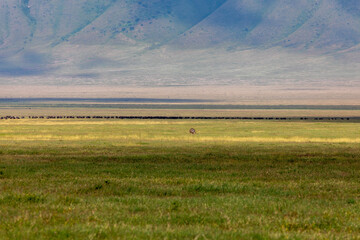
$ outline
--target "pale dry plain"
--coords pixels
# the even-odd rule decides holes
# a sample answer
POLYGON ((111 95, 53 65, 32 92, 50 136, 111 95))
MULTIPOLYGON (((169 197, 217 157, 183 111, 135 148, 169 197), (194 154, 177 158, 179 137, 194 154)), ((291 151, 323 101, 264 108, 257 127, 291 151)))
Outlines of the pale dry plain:
POLYGON ((173 86, 151 87, 137 87, 127 86, 123 87, 117 86, 89 86, 85 85, 75 86, 45 86, 1 85, 0 90, 0 94, 1 98, 72 98, 75 96, 78 98, 130 98, 193 99, 215 101, 221 104, 266 105, 357 105, 360 101, 360 87, 358 82, 354 81, 347 84, 332 85, 326 86, 319 84, 312 86, 308 84, 304 86, 301 84, 274 84, 262 86, 250 85, 220 86, 203 86, 199 85, 193 86, 173 86))

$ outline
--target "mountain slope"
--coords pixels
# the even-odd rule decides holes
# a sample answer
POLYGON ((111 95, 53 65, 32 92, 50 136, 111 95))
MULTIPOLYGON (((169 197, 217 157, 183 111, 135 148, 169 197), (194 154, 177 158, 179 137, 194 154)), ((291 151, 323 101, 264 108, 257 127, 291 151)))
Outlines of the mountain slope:
POLYGON ((253 1, 243 0, 229 0, 219 9, 210 16, 195 27, 183 35, 176 43, 182 43, 183 46, 202 46, 205 44, 209 46, 226 42, 235 46, 250 47, 265 47, 278 46, 302 49, 314 49, 328 51, 345 49, 360 43, 360 9, 358 1, 346 1, 324 0, 320 1, 308 0, 293 1, 287 0, 257 0, 253 1))
POLYGON ((147 1, 107 0, 102 1, 96 0, 86 0, 68 1, 52 0, 48 1, 30 0, 15 1, 11 0, 4 0, 0 6, 2 19, 0 29, 1 49, 20 49, 26 46, 50 45, 53 47, 64 42, 69 42, 83 44, 103 44, 110 43, 124 44, 124 39, 131 43, 135 41, 143 41, 151 43, 164 42, 176 36, 196 24, 222 4, 225 0, 184 0, 180 3, 176 1, 155 0, 147 1), (10 41, 16 38, 18 42, 10 41))
POLYGON ((8 77, 12 77, 12 83, 23 84, 93 84, 146 85, 207 84, 222 84, 255 83, 290 79, 295 82, 313 78, 317 81, 334 81, 343 82, 356 80, 359 73, 360 17, 360 1, 354 0, 186 0, 179 1, 171 0, 46 0, 2 0, 0 4, 0 85, 8 81, 8 77))

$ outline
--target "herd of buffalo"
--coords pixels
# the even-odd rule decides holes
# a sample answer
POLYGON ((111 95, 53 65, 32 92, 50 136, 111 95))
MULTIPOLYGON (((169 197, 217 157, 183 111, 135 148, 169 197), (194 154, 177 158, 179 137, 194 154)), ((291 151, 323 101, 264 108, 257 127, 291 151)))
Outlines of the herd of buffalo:
POLYGON ((218 120, 216 119, 238 120, 297 120, 330 121, 360 121, 360 117, 197 117, 175 116, 26 116, 28 117, 23 116, 19 117, 20 116, 0 116, 0 120, 4 120, 29 119, 163 119, 167 120, 188 119, 195 119, 199 120, 203 119, 218 120))

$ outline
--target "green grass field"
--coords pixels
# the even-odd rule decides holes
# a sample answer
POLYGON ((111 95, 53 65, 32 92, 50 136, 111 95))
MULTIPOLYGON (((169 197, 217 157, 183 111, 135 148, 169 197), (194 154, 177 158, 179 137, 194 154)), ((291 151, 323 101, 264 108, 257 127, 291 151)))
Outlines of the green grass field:
POLYGON ((26 120, 0 120, 0 239, 360 239, 360 123, 300 122, 208 120, 150 120, 26 120), (195 136, 188 133, 189 127, 194 127, 198 132, 195 136))

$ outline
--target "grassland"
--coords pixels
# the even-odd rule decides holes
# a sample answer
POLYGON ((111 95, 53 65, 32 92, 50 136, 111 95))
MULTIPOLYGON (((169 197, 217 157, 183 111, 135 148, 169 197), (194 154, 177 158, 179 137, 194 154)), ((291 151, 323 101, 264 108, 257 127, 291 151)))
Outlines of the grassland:
POLYGON ((55 108, 40 107, 34 106, 28 107, 0 106, 0 117, 9 116, 76 116, 157 116, 172 116, 215 117, 341 117, 360 117, 360 110, 347 110, 341 109, 337 110, 321 109, 133 109, 129 107, 128 109, 118 108, 105 108, 99 105, 97 108, 69 107, 63 108, 59 107, 55 108))
POLYGON ((360 233, 360 123, 250 121, 224 120, 40 120, 0 120, 0 239, 359 239, 360 233), (194 135, 187 134, 190 127, 194 127, 198 133, 194 135))

